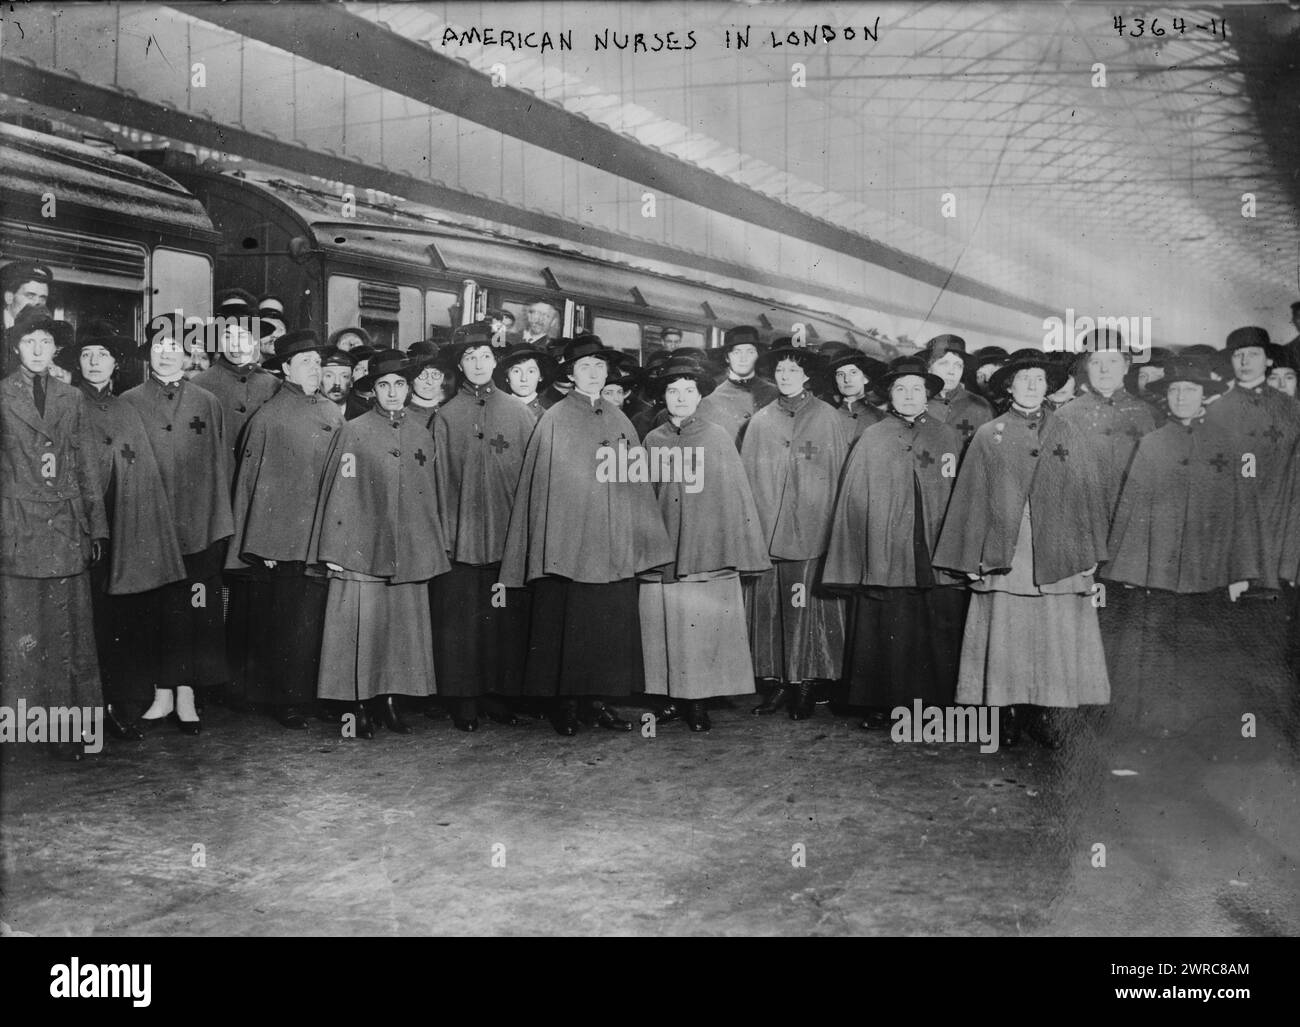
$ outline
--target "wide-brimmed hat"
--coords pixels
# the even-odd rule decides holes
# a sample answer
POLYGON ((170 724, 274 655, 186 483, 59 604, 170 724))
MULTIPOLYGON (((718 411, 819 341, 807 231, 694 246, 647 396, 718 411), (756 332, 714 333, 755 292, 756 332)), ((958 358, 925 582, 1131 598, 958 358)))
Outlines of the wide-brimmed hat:
POLYGON ((1147 384, 1146 390, 1152 394, 1163 395, 1171 385, 1177 382, 1188 382, 1201 385, 1206 395, 1217 395, 1227 390, 1227 382, 1211 377, 1211 369, 1207 360, 1196 356, 1188 357, 1184 355, 1165 361, 1163 378, 1147 384))
POLYGON ((109 322, 104 320, 94 320, 78 326, 75 340, 66 351, 74 362, 78 359, 81 351, 90 346, 100 346, 107 350, 118 364, 137 356, 138 344, 134 338, 122 332, 109 322))
POLYGON ((424 365, 418 360, 411 360, 406 353, 396 349, 380 349, 370 357, 366 375, 354 383, 354 390, 363 392, 372 390, 378 379, 393 374, 398 374, 410 382, 424 365))
POLYGON ((1072 368, 1060 360, 1059 355, 1031 348, 1024 348, 1014 352, 1005 364, 990 376, 988 383, 988 390, 995 395, 1000 395, 1006 392, 1016 373, 1022 370, 1038 368, 1044 370, 1047 380, 1047 394, 1051 395, 1059 390, 1071 376, 1072 368))
POLYGON ((620 366, 627 367, 626 358, 619 351, 605 346, 599 336, 592 334, 582 334, 564 341, 560 362, 563 372, 567 375, 576 362, 586 357, 596 357, 605 361, 613 369, 620 366))
POLYGON ((967 351, 967 345, 965 339, 955 334, 945 333, 932 338, 914 355, 925 361, 928 365, 948 354, 955 354, 960 358, 968 371, 972 371, 978 366, 974 354, 967 351))
POLYGON ((869 383, 873 383, 879 378, 889 372, 890 365, 885 362, 872 357, 854 348, 850 347, 848 352, 843 352, 829 360, 825 367, 825 373, 832 378, 841 367, 853 365, 859 368, 869 383))
POLYGON ((1272 368, 1285 368, 1295 371, 1300 369, 1300 362, 1292 351, 1285 346, 1271 343, 1265 349, 1266 357, 1270 363, 1272 368))
POLYGON ((897 357, 885 365, 883 373, 871 379, 871 386, 873 390, 886 399, 893 384, 902 377, 917 376, 924 380, 927 394, 932 398, 942 390, 944 383, 943 378, 928 371, 928 362, 917 354, 897 357))
POLYGON ((6 348, 13 346, 24 336, 40 329, 48 332, 53 336, 57 350, 72 344, 74 335, 73 328, 68 322, 56 319, 44 305, 37 304, 25 307, 18 315, 13 325, 4 332, 4 344, 6 348))
POLYGON ((494 371, 494 379, 500 388, 509 391, 508 373, 511 368, 530 359, 535 361, 540 373, 538 392, 546 388, 557 376, 559 372, 558 361, 547 352, 529 344, 517 344, 506 349, 501 356, 494 371))
MULTIPOLYGON (((348 326, 337 330, 328 337, 328 344, 332 347, 338 347, 338 342, 341 337, 346 334, 352 334, 358 336, 362 341, 362 347, 374 348, 372 338, 366 330, 358 326, 348 326)), ((353 347, 354 350, 361 347, 353 347)))
POLYGON ((668 385, 681 378, 689 378, 695 382, 702 397, 708 395, 716 388, 716 380, 711 369, 699 361, 691 358, 680 358, 674 357, 655 368, 653 374, 647 379, 647 391, 657 397, 662 397, 668 385))
POLYGON ((1004 347, 993 345, 989 345, 976 350, 972 355, 975 368, 991 363, 1002 363, 1009 359, 1010 355, 1004 347))
POLYGON ((333 347, 321 342, 316 333, 309 329, 286 333, 276 340, 274 354, 263 360, 262 367, 271 370, 282 367, 289 359, 300 353, 317 352, 323 355, 333 347))
POLYGON ((767 351, 760 354, 757 364, 758 373, 771 377, 781 360, 793 360, 798 364, 811 379, 825 369, 825 359, 815 351, 805 346, 795 346, 791 337, 787 336, 776 339, 767 351))
POLYGON ((1226 352, 1233 352, 1240 348, 1256 347, 1266 350, 1271 343, 1270 335, 1264 328, 1256 326, 1248 326, 1235 329, 1227 336, 1225 347, 1226 352))

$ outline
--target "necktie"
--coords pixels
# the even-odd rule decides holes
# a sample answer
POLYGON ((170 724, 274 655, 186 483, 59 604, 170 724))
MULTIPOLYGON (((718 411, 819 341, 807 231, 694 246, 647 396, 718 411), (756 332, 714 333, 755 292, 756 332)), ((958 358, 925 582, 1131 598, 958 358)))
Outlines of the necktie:
POLYGON ((44 417, 45 409, 46 392, 44 375, 38 375, 33 378, 33 389, 35 405, 40 416, 44 417))

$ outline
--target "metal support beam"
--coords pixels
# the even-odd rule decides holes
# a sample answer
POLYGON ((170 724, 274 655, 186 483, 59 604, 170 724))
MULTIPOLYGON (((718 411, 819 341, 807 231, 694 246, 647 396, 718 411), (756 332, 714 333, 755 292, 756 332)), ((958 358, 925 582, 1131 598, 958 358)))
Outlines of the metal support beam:
POLYGON ((336 4, 284 4, 273 19, 254 4, 176 5, 185 13, 526 142, 749 223, 838 252, 922 282, 1004 308, 1042 316, 1043 305, 987 285, 824 220, 580 117, 531 93, 509 86, 492 87, 490 77, 417 41, 403 37, 336 4))

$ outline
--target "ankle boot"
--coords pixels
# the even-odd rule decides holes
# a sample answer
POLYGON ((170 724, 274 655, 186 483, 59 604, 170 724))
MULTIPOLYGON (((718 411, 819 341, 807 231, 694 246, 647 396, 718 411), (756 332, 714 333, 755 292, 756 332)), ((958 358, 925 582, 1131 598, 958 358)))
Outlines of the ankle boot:
POLYGON ((389 730, 396 733, 408 734, 413 731, 401 718, 394 695, 389 694, 377 698, 374 702, 376 707, 377 719, 389 730))
POLYGON ((771 690, 764 701, 752 709, 752 713, 758 715, 765 715, 774 713, 779 710, 786 700, 789 689, 786 685, 778 683, 771 690))
POLYGON ((712 727, 703 701, 699 700, 690 700, 685 703, 684 717, 689 728, 692 732, 706 732, 712 727))
POLYGON ((810 680, 798 682, 795 686, 795 695, 789 706, 789 714, 792 720, 801 720, 810 718, 813 714, 816 704, 816 695, 815 682, 810 680))
POLYGON ((350 711, 355 719, 355 737, 360 738, 373 739, 375 735, 374 725, 371 719, 365 702, 356 702, 350 711))

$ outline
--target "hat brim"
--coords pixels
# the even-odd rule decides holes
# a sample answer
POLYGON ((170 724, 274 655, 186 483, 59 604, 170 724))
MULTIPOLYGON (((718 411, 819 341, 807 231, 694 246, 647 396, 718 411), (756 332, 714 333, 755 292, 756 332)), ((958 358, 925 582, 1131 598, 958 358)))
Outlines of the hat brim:
POLYGON ((650 377, 647 382, 647 393, 653 398, 662 398, 669 384, 680 379, 689 379, 695 382, 700 393, 701 397, 711 394, 717 386, 717 382, 704 368, 699 371, 679 371, 668 373, 658 373, 650 377))
POLYGON ((825 359, 815 352, 806 348, 794 347, 783 347, 770 350, 760 355, 756 366, 759 373, 767 377, 772 377, 779 362, 786 359, 793 360, 811 377, 824 371, 826 366, 825 359))
POLYGON ((1153 395, 1164 396, 1171 385, 1179 382, 1183 382, 1200 385, 1204 391, 1205 395, 1220 395, 1228 390, 1228 383, 1213 379, 1174 374, 1149 383, 1145 387, 1145 391, 1153 395))
POLYGON ((1051 395, 1060 390, 1071 376, 1071 369, 1060 364, 1044 355, 1041 359, 1023 359, 1005 364, 989 377, 987 389, 995 395, 1000 395, 1008 391, 1016 373, 1023 370, 1042 369, 1045 373, 1047 381, 1047 395, 1051 395))
POLYGON ((825 373, 832 376, 842 367, 852 365, 860 368, 869 381, 873 383, 889 373, 889 365, 884 362, 863 354, 844 354, 829 361, 825 368, 825 373))
POLYGON ((72 345, 74 338, 74 330, 68 322, 49 317, 40 319, 21 327, 17 323, 4 331, 4 342, 6 346, 13 346, 24 336, 34 331, 47 331, 53 336, 56 349, 62 350, 72 345))
POLYGON ((378 379, 396 374, 406 379, 408 383, 412 382, 425 365, 417 361, 399 369, 392 369, 374 374, 369 373, 361 378, 354 380, 353 389, 361 392, 372 391, 378 379))
POLYGON ((891 371, 887 369, 886 373, 872 382, 872 389, 884 399, 888 399, 889 392, 894 382, 906 377, 919 377, 923 379, 929 398, 933 398, 941 392, 945 381, 939 376, 929 372, 921 373, 914 369, 891 371))
POLYGON ((316 352, 322 355, 335 348, 325 343, 317 345, 297 348, 292 351, 267 357, 261 362, 261 366, 268 370, 275 370, 280 368, 293 357, 302 353, 316 352))

